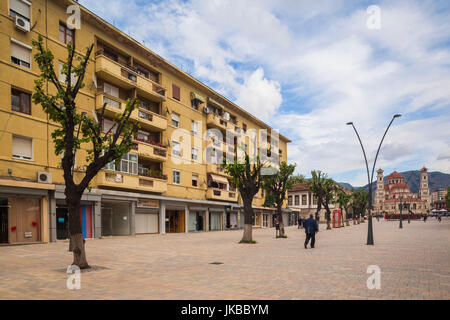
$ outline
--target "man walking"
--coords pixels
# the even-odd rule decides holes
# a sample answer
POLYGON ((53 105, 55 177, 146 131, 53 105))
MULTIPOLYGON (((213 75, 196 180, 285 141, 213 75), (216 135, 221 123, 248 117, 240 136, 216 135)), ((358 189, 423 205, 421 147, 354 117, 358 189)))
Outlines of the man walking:
POLYGON ((318 226, 317 221, 313 218, 313 214, 310 214, 310 218, 305 221, 304 221, 303 225, 305 230, 306 235, 306 239, 304 245, 305 249, 307 249, 307 246, 309 242, 310 239, 311 241, 311 248, 314 248, 315 242, 315 233, 318 232, 318 226))

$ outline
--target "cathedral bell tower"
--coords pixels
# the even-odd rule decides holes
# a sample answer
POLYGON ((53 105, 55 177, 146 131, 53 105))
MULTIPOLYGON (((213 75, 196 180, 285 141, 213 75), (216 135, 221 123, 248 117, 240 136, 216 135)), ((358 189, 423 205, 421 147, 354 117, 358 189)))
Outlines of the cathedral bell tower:
POLYGON ((421 170, 420 183, 419 196, 423 202, 425 210, 429 210, 430 208, 430 198, 429 185, 427 168, 423 167, 421 170))
POLYGON ((383 204, 385 199, 385 195, 383 177, 383 173, 384 171, 380 168, 377 172, 377 178, 376 191, 374 205, 375 211, 380 214, 383 210, 383 204))

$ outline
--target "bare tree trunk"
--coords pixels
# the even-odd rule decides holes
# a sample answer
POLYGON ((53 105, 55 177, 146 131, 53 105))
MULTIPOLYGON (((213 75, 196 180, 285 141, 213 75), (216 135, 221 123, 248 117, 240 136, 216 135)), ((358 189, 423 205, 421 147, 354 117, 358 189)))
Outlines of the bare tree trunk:
POLYGON ((72 264, 77 266, 81 269, 85 269, 90 268, 87 262, 85 250, 85 241, 82 234, 80 214, 79 210, 81 201, 81 197, 76 194, 72 194, 69 192, 67 192, 66 197, 68 206, 69 216, 69 227, 70 235, 72 243, 72 247, 73 255, 74 259, 72 264))
POLYGON ((253 213, 252 202, 253 198, 249 199, 242 197, 244 205, 244 230, 243 237, 240 243, 250 243, 253 241, 252 236, 253 219, 254 219, 253 213))
POLYGON ((285 235, 284 225, 283 220, 281 207, 277 208, 277 213, 279 224, 280 232, 279 236, 281 237, 285 235))

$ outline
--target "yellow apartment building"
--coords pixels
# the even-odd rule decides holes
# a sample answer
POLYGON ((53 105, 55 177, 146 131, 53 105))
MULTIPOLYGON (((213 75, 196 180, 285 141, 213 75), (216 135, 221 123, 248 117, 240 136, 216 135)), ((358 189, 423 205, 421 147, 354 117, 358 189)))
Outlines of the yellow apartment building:
MULTIPOLYGON (((132 121, 139 123, 132 150, 124 156, 119 165, 109 164, 92 180, 91 189, 83 194, 81 212, 84 238, 157 233, 208 231, 241 228, 243 224, 239 194, 219 165, 223 156, 233 158, 244 148, 251 153, 251 148, 267 149, 271 144, 271 162, 286 161, 288 139, 271 131, 268 125, 103 20, 76 2, 67 0, 1 0, 0 6, 0 136, 0 244, 7 244, 54 241, 68 238, 67 213, 60 157, 55 155, 51 134, 56 126, 31 98, 35 81, 39 76, 39 69, 32 56, 36 53, 31 41, 41 35, 47 48, 51 49, 55 57, 55 70, 59 70, 67 55, 66 44, 73 40, 80 55, 92 43, 94 48, 85 78, 85 86, 78 95, 76 103, 80 111, 93 118, 106 102, 104 128, 105 132, 110 128, 115 117, 122 112, 128 98, 136 98, 141 102, 131 116, 132 121), (67 8, 74 5, 81 10, 80 28, 70 29, 67 21, 72 12, 67 8), (261 129, 267 130, 268 138, 258 136, 261 129)), ((272 227, 274 209, 263 208, 264 196, 262 191, 254 200, 256 227, 272 227)), ((75 176, 82 177, 87 146, 83 146, 76 154, 75 176)), ((49 83, 48 89, 51 93, 55 89, 49 83)))

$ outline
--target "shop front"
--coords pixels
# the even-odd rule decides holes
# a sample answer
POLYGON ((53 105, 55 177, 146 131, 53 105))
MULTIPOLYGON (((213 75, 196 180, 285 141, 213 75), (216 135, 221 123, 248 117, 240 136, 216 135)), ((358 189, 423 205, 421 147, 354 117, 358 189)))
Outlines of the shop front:
POLYGON ((142 199, 138 199, 136 207, 135 218, 135 234, 153 234, 159 232, 159 200, 142 199))
POLYGON ((206 231, 207 221, 207 217, 206 219, 207 214, 207 210, 206 208, 198 207, 190 207, 189 210, 189 232, 193 232, 206 231))
POLYGON ((209 211, 209 230, 212 231, 216 231, 221 230, 223 229, 222 224, 224 211, 223 209, 215 208, 210 208, 209 211))
MULTIPOLYGON (((56 236, 57 240, 62 240, 69 239, 68 209, 64 203, 57 203, 56 214, 56 236)), ((82 204, 79 209, 80 219, 82 230, 83 238, 93 238, 93 229, 94 221, 93 212, 93 206, 90 204, 82 204)))
POLYGON ((165 229, 167 233, 181 233, 185 232, 185 210, 177 209, 166 209, 166 222, 165 229))
POLYGON ((225 229, 238 229, 239 227, 239 207, 233 206, 229 206, 231 207, 227 207, 225 214, 225 224, 224 222, 225 229))
POLYGON ((102 236, 126 236, 132 234, 131 230, 131 226, 130 219, 131 221, 133 203, 129 201, 102 200, 101 209, 101 214, 102 236))
MULTIPOLYGON (((0 244, 21 244, 45 242, 49 242, 49 191, 53 186, 50 185, 42 186, 42 189, 37 189, 7 186, 0 183, 0 244)), ((41 187, 38 183, 20 182, 26 185, 41 187)), ((19 184, 19 182, 13 181, 11 183, 19 184)), ((10 182, 5 180, 5 184, 10 182)))

